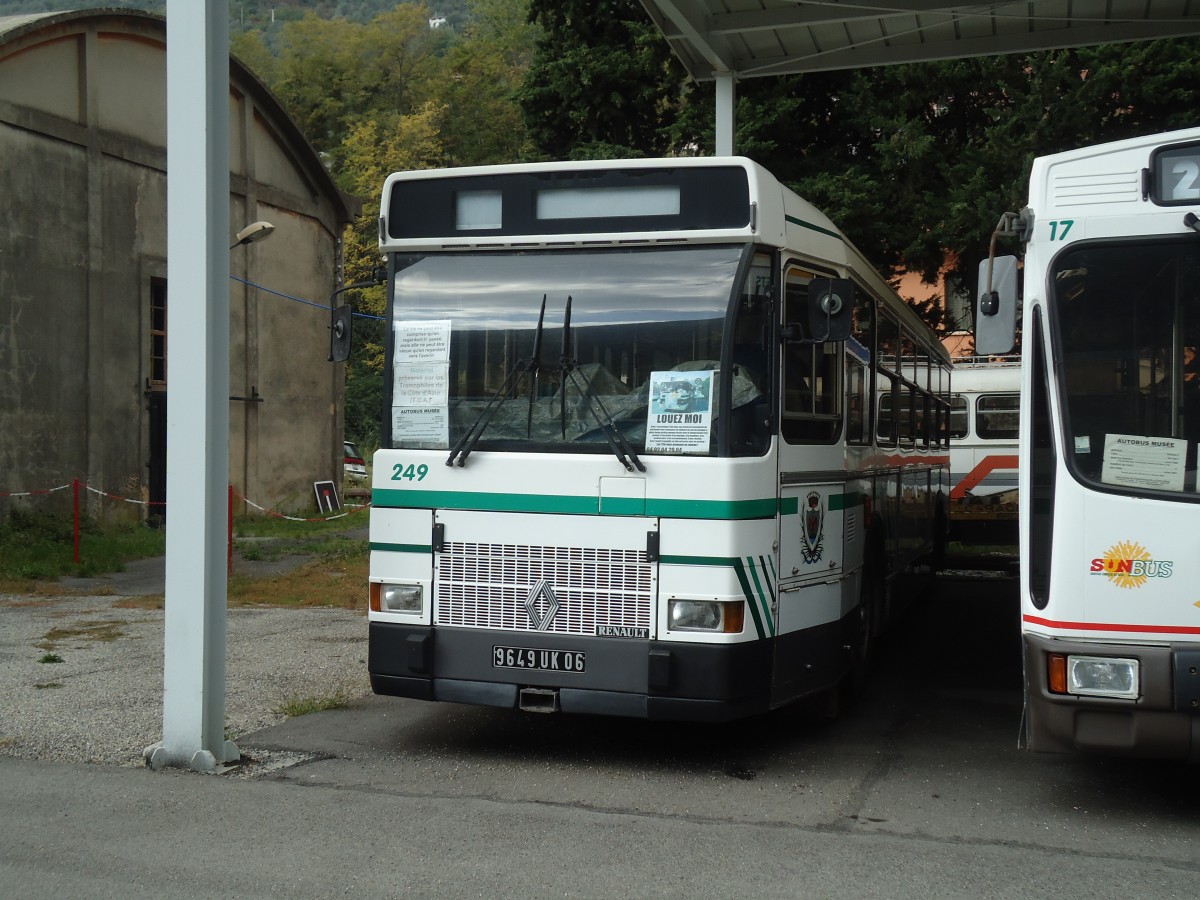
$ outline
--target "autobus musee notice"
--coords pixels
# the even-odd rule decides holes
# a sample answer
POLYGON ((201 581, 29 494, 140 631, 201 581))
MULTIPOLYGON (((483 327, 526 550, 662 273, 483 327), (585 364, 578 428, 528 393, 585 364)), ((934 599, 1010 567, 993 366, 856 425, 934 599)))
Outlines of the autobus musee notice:
MULTIPOLYGON (((1200 500, 1197 490, 1197 445, 1200 440, 1200 380, 1195 359, 1200 337, 1200 127, 1060 153, 1034 161, 1027 209, 1007 217, 1008 231, 1024 237, 1023 372, 1020 442, 1021 613, 1025 664, 1025 741, 1033 750, 1088 750, 1169 758, 1195 758, 1200 750, 1200 500)), ((1015 280, 997 275, 1013 269, 997 258, 992 296, 984 295, 977 318, 977 352, 1003 352, 1011 342, 1016 301, 1015 280)))
POLYGON ((742 158, 680 159, 533 164, 396 173, 384 184, 379 227, 389 286, 383 447, 373 458, 368 671, 376 694, 531 710, 718 721, 761 712, 859 677, 895 604, 894 580, 936 552, 945 531, 949 362, 938 341, 829 220, 757 165, 742 158), (889 398, 886 422, 877 427, 880 394, 889 398))

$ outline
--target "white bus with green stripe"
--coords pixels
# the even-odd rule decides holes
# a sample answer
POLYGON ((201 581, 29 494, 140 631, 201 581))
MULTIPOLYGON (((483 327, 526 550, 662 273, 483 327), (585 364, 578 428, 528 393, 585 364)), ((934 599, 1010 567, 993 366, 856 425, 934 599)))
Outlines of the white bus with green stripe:
POLYGON ((740 157, 517 165, 396 173, 384 185, 379 230, 389 283, 382 447, 373 460, 368 671, 376 694, 532 710, 715 721, 754 714, 861 679, 876 638, 895 611, 895 581, 939 552, 947 524, 949 360, 933 334, 827 218, 757 165, 740 157))

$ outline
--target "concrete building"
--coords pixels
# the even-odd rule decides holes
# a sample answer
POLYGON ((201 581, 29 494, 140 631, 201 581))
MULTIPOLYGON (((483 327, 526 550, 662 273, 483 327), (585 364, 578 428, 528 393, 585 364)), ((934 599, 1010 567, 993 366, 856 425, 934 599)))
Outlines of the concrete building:
MULTIPOLYGON (((166 410, 171 344, 188 336, 171 332, 166 252, 166 22, 161 16, 134 11, 103 10, 0 17, 0 410, 0 493, 46 489, 80 478, 95 489, 154 504, 164 501, 166 410)), ((263 84, 238 61, 230 59, 231 245, 241 228, 260 219, 276 226, 271 238, 231 249, 230 397, 230 477, 236 490, 261 506, 311 510, 314 481, 341 481, 343 366, 329 363, 329 314, 278 294, 324 303, 338 282, 342 230, 357 211, 355 202, 338 191, 311 145, 263 84)), ((113 504, 89 492, 91 512, 111 511, 113 504)), ((0 497, 0 518, 11 503, 35 503, 0 497)))

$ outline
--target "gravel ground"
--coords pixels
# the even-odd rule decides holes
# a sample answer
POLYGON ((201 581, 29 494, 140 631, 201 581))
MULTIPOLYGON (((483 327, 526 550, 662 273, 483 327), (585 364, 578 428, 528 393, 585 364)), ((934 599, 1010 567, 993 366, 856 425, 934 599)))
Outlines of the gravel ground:
MULTIPOLYGON (((0 754, 47 760, 143 766, 143 749, 162 739, 164 646, 163 611, 116 608, 116 596, 77 594, 49 597, 26 597, 0 594, 0 754)), ((229 611, 227 631, 226 709, 227 735, 237 742, 238 736, 277 724, 288 717, 279 709, 288 702, 339 697, 350 700, 371 693, 367 671, 367 623, 363 612, 327 609, 240 608, 229 611)))

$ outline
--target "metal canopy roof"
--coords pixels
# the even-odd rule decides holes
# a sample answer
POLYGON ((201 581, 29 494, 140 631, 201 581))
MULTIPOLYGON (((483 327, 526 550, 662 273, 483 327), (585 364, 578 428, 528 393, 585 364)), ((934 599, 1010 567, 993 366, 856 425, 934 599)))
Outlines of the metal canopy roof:
POLYGON ((1025 0, 1021 2, 949 3, 934 0, 640 0, 694 80, 701 82, 732 76, 736 79, 964 57, 1017 53, 1054 48, 1200 34, 1200 0, 1025 0))

